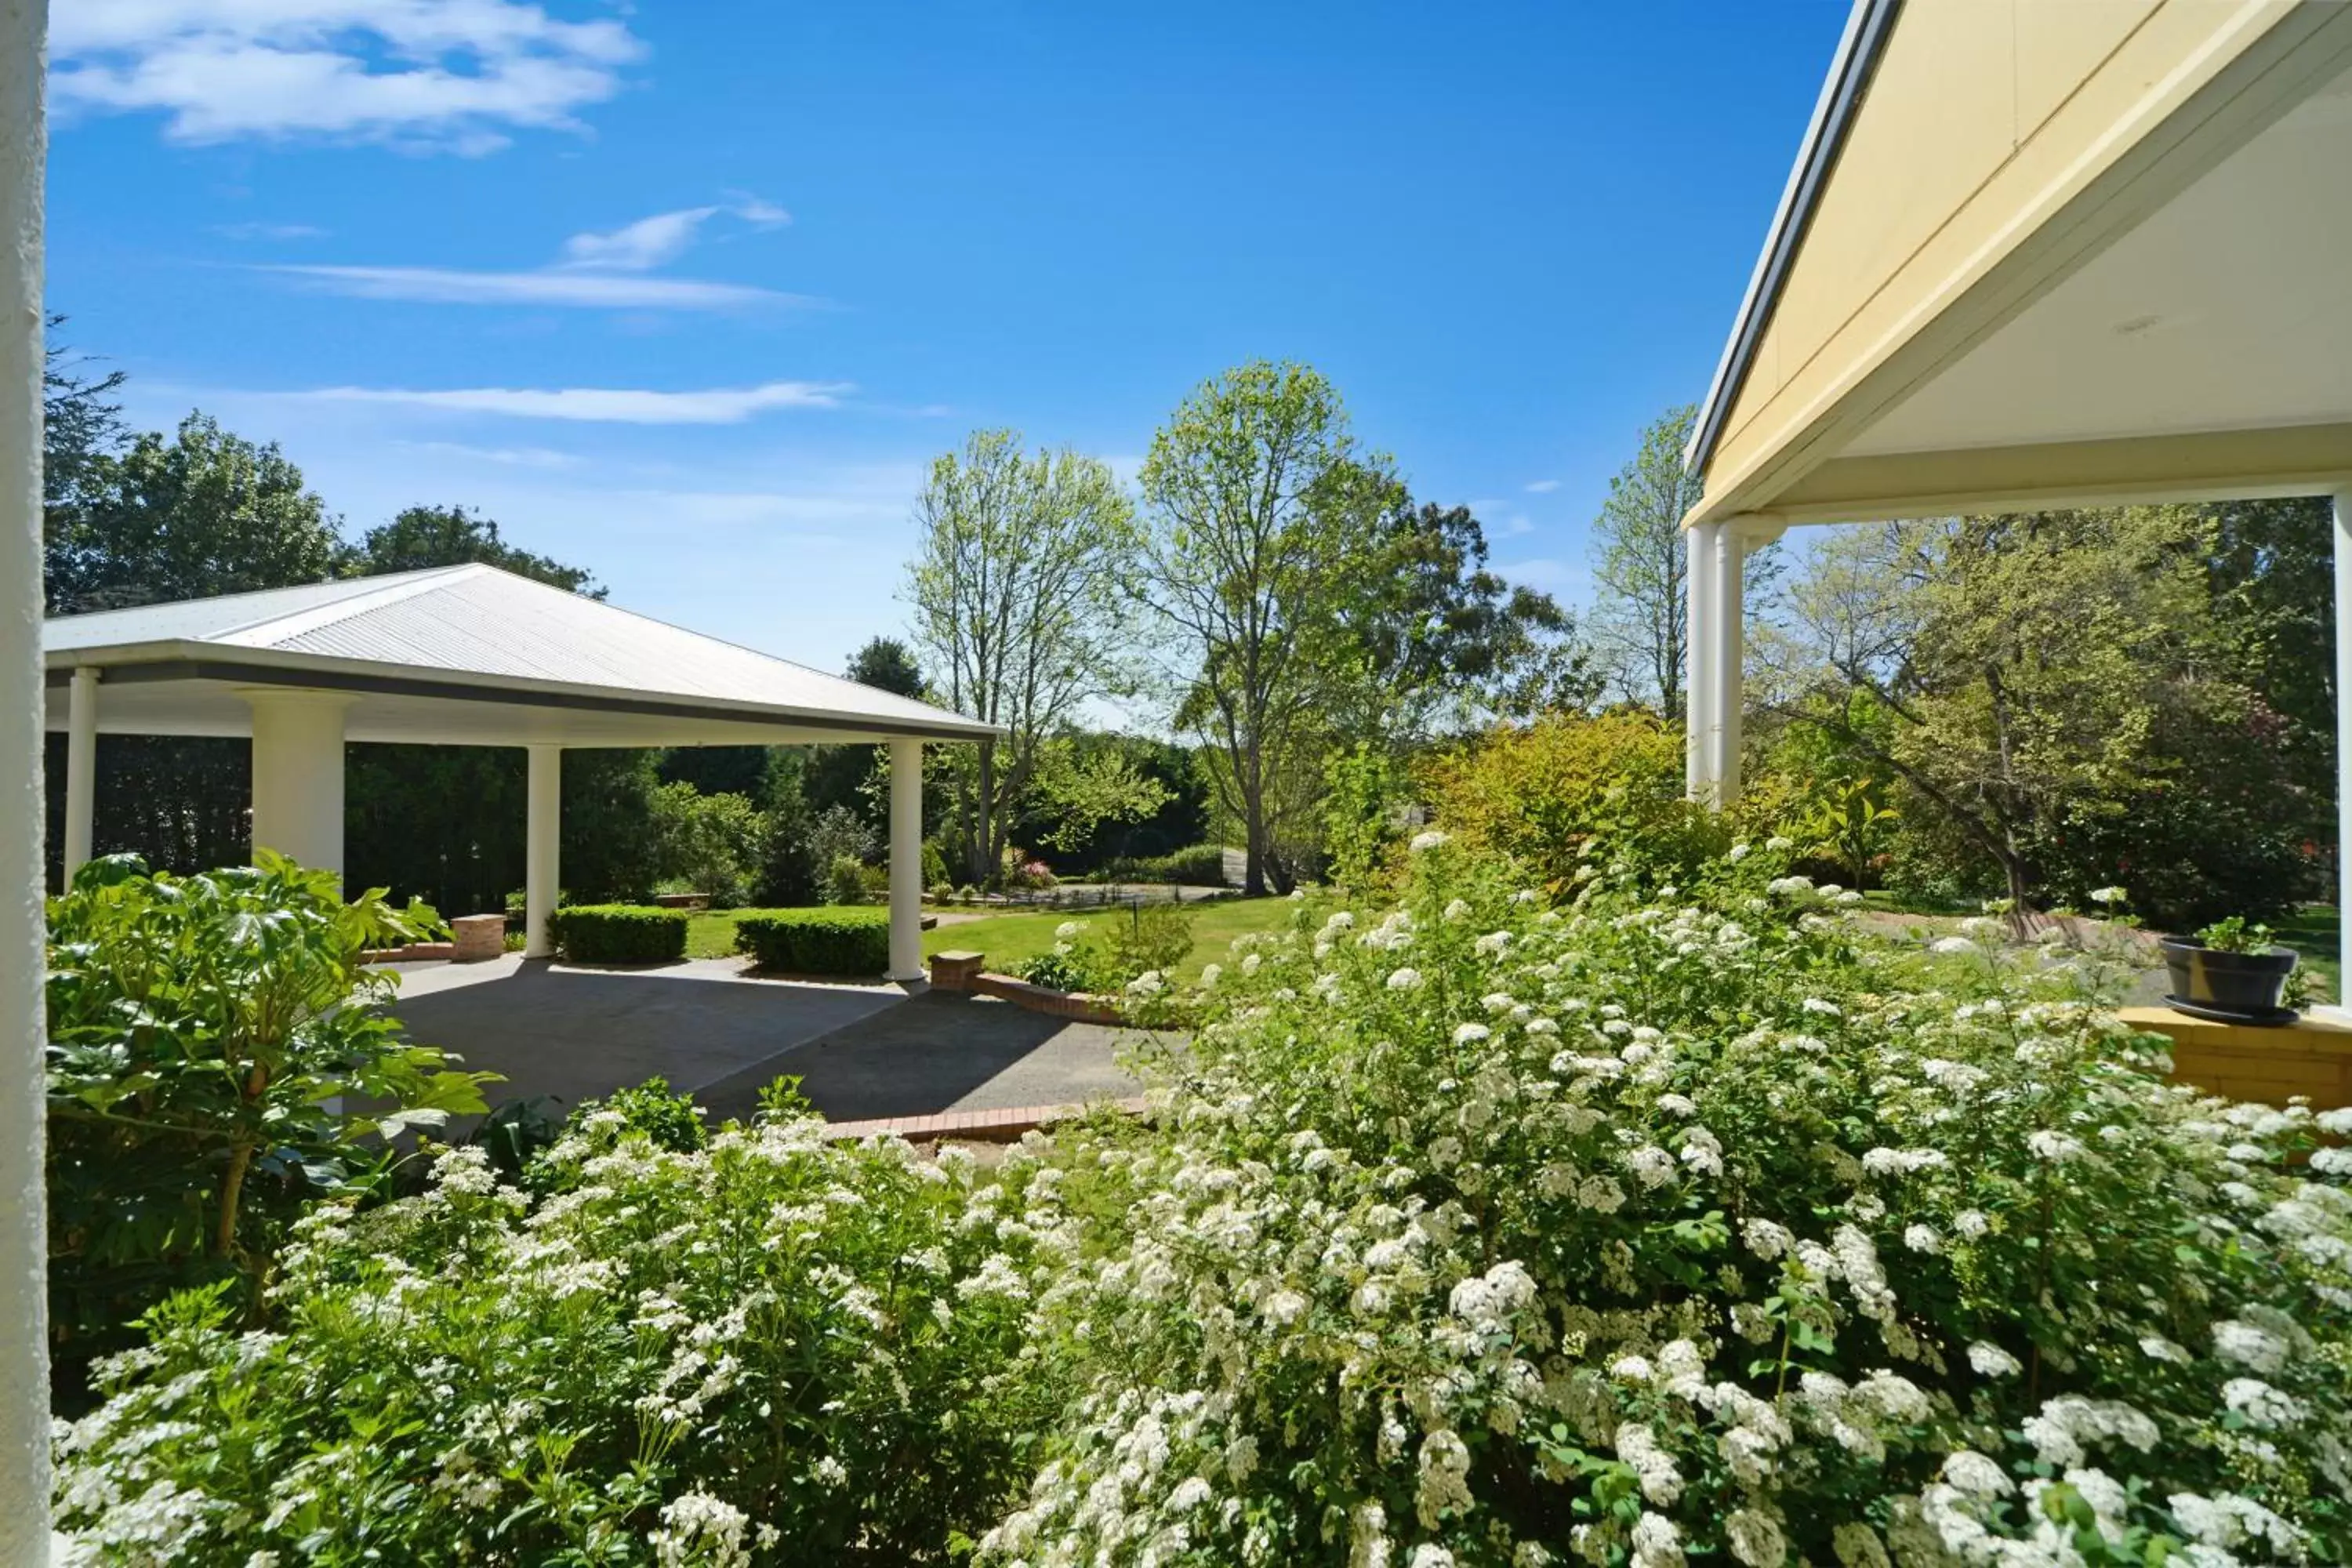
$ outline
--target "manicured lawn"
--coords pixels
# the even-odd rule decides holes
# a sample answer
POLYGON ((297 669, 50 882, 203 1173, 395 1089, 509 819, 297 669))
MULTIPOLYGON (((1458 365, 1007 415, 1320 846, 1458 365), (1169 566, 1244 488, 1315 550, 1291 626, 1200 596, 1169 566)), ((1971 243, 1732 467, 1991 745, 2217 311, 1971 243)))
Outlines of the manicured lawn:
MULTIPOLYGON (((999 915, 938 928, 925 933, 925 953, 951 950, 976 951, 986 955, 989 969, 1006 973, 1054 946, 1057 927, 1072 920, 1089 931, 1102 921, 1131 919, 1125 910, 1087 914, 1053 911, 999 915)), ((1207 963, 1225 961, 1231 940, 1243 933, 1285 929, 1295 907, 1286 898, 1231 899, 1204 903, 1191 913, 1194 940, 1192 951, 1176 971, 1179 980, 1195 979, 1207 963)))
MULTIPOLYGON (((986 955, 990 968, 1005 972, 1053 947, 1059 926, 1072 920, 1090 930, 1099 921, 1131 918, 1125 910, 1080 914, 1053 911, 1000 914, 939 927, 924 933, 925 955, 946 950, 979 951, 986 955)), ((1195 979, 1205 963, 1224 960, 1231 940, 1244 932, 1279 930, 1286 926, 1293 906, 1286 898, 1223 900, 1202 904, 1191 913, 1195 941, 1193 950, 1177 972, 1181 980, 1195 979)), ((735 925, 743 910, 698 912, 689 922, 687 953, 689 958, 724 957, 735 952, 735 925)))
POLYGON ((687 947, 687 957, 696 959, 729 956, 735 952, 736 922, 745 910, 700 911, 693 915, 689 922, 687 947))

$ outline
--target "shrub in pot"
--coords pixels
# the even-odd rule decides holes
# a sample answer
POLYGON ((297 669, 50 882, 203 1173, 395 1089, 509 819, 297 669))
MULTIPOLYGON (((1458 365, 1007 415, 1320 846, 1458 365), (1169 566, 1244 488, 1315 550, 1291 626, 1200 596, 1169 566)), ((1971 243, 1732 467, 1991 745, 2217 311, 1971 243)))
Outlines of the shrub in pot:
POLYGON ((2277 1022, 2292 1016, 2294 1009, 2283 1005, 2283 992, 2298 962, 2294 951, 2275 944, 2270 928, 2234 917, 2205 927, 2192 937, 2166 937, 2160 944, 2170 975, 2172 1001, 2193 1011, 2243 1022, 2277 1022))

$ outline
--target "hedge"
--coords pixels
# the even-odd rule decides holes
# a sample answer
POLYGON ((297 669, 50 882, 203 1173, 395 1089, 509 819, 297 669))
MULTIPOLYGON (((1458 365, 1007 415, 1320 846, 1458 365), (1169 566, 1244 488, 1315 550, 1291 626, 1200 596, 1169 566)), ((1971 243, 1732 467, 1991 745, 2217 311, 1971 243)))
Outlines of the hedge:
POLYGON ((1105 861, 1100 875, 1103 880, 1116 882, 1158 882, 1222 887, 1225 885, 1223 849, 1215 845, 1200 845, 1158 857, 1141 858, 1113 858, 1105 861))
POLYGON ((737 949, 753 955, 760 968, 810 974, 872 976, 885 973, 889 962, 888 910, 871 907, 828 906, 746 912, 737 920, 737 949))
POLYGON ((690 911, 629 904, 563 906, 550 916, 551 933, 570 962, 593 963, 627 963, 677 961, 685 955, 690 911))

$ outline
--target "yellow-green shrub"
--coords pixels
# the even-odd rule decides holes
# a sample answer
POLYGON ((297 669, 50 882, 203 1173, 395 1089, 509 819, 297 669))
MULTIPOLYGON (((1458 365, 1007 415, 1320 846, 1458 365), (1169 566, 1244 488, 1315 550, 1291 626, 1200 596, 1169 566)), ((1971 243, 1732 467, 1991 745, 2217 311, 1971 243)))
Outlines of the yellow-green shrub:
POLYGON ((1557 884, 1573 876, 1584 847, 1598 835, 1636 857, 1678 858, 1709 833, 1683 798, 1684 742, 1680 730, 1644 714, 1626 712, 1590 718, 1554 715, 1523 727, 1503 727, 1439 759, 1425 771, 1424 790, 1440 826, 1457 838, 1508 854, 1538 875, 1557 884))

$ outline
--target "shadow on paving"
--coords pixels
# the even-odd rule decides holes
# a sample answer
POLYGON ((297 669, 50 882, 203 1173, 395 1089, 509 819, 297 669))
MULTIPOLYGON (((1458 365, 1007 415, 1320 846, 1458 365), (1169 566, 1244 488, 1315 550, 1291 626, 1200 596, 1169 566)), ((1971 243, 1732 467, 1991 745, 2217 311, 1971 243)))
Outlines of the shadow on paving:
POLYGON ((1043 1016, 1003 1002, 950 992, 930 992, 854 1022, 705 1087, 696 1094, 712 1123, 751 1115, 760 1090, 780 1075, 799 1075, 803 1092, 829 1121, 858 1121, 971 1110, 1081 1102, 1136 1094, 1139 1086, 1114 1062, 1115 1043, 1134 1032, 1043 1016))
POLYGON ((459 1054, 466 1068, 500 1072, 508 1081, 485 1088, 490 1102, 552 1095, 566 1108, 659 1075, 682 1092, 714 1083, 864 1016, 904 1005, 898 993, 824 985, 719 981, 639 973, 582 972, 528 963, 509 976, 393 998, 386 1008, 416 1040, 459 1054))

